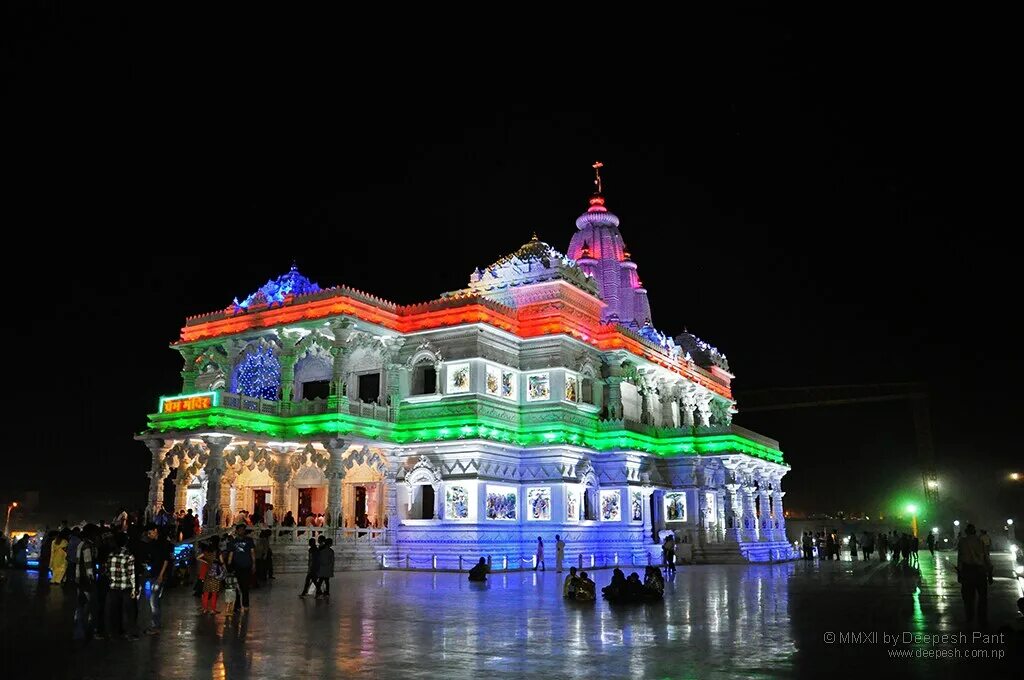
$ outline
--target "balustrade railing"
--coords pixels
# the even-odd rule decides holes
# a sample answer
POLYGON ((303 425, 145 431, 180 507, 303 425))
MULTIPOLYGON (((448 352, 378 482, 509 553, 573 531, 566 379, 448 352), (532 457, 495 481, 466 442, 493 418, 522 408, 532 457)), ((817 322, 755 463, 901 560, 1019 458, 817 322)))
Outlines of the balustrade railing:
MULTIPOLYGON (((329 401, 321 398, 289 402, 286 408, 283 402, 247 396, 225 391, 220 391, 220 405, 224 407, 234 409, 269 415, 315 415, 333 412, 329 401)), ((340 398, 337 402, 336 411, 370 419, 395 422, 395 407, 383 405, 374 402, 365 402, 340 398)))
MULTIPOLYGON (((476 554, 469 556, 445 554, 413 554, 400 552, 392 558, 385 554, 381 560, 381 566, 386 569, 445 571, 467 571, 478 563, 481 557, 485 558, 490 573, 533 570, 537 565, 535 556, 511 555, 476 554)), ((579 553, 574 557, 566 556, 562 567, 567 570, 571 565, 583 570, 608 569, 618 567, 645 567, 649 565, 656 564, 650 552, 645 552, 641 557, 634 553, 623 554, 614 553, 579 553)), ((551 569, 556 570, 555 560, 551 560, 551 569)))
MULTIPOLYGON (((322 535, 333 540, 336 545, 343 543, 366 543, 383 545, 387 543, 387 528, 351 528, 299 526, 293 527, 281 527, 251 526, 246 528, 251 537, 258 536, 260 532, 267 530, 271 531, 270 539, 271 545, 305 544, 311 538, 317 539, 322 535)), ((215 536, 221 536, 222 543, 235 533, 234 527, 217 527, 215 528, 205 528, 198 536, 182 541, 177 545, 195 544, 206 541, 215 536)))

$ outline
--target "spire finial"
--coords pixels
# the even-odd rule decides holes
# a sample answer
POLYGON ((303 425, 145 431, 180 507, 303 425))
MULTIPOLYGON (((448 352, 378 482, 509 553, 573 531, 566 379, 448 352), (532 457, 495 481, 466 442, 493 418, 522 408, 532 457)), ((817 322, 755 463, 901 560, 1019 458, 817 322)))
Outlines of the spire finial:
POLYGON ((594 182, 596 186, 596 195, 602 195, 602 182, 600 174, 600 168, 604 167, 604 163, 597 161, 592 165, 595 171, 595 178, 594 182))

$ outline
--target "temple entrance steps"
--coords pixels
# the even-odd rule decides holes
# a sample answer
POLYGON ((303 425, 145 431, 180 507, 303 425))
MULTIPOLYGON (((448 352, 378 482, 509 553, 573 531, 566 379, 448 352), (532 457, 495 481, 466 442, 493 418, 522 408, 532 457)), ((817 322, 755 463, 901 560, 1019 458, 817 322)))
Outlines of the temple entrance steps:
MULTIPOLYGON (((400 540, 396 546, 388 546, 386 553, 382 551, 385 567, 389 569, 452 571, 467 571, 483 557, 490 567, 492 573, 533 570, 534 566, 533 544, 489 545, 485 546, 407 543, 400 540)), ((563 563, 565 571, 574 566, 584 569, 610 569, 617 566, 626 571, 641 571, 659 552, 640 547, 616 549, 600 545, 585 545, 571 544, 566 547, 563 563)), ((545 554, 545 571, 553 571, 557 569, 554 546, 546 545, 545 554)))
POLYGON ((699 564, 729 564, 766 563, 786 561, 796 559, 798 555, 793 546, 786 541, 725 541, 706 543, 702 546, 698 545, 693 546, 693 562, 699 564))
MULTIPOLYGON (((343 541, 334 543, 333 547, 335 554, 335 571, 352 571, 373 570, 381 568, 381 561, 377 546, 368 542, 356 541, 347 542, 343 541)), ((305 573, 307 568, 308 546, 299 543, 272 545, 274 567, 275 573, 305 573)))

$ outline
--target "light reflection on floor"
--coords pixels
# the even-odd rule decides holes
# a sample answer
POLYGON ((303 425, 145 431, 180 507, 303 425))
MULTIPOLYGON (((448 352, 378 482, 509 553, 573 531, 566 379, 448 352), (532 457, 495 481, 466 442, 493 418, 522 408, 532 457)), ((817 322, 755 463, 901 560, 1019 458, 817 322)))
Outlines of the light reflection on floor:
MULTIPOLYGON (((297 575, 279 578, 272 587, 254 592, 252 613, 232 619, 201 617, 195 613, 196 601, 182 588, 168 592, 165 604, 165 630, 158 640, 92 642, 79 650, 50 640, 70 637, 72 593, 46 585, 38 595, 35 580, 15 573, 4 587, 0 604, 0 634, 36 664, 42 652, 72 655, 57 664, 75 678, 75 669, 89 668, 106 677, 137 677, 153 674, 170 678, 285 677, 298 679, 366 674, 383 677, 480 678, 517 676, 549 678, 729 677, 802 675, 825 669, 834 674, 884 651, 824 644, 821 636, 828 631, 905 631, 935 633, 959 630, 963 614, 954 573, 945 555, 934 558, 924 553, 920 573, 876 561, 684 567, 667 586, 665 603, 630 607, 564 602, 560 597, 561 577, 555 572, 494 574, 486 585, 470 584, 459 574, 376 572, 341 574, 333 580, 330 604, 296 597, 302 579, 297 575)), ((1012 619, 1019 586, 1003 577, 991 591, 992 621, 1012 619)), ((597 571, 599 585, 606 584, 611 572, 597 571)))

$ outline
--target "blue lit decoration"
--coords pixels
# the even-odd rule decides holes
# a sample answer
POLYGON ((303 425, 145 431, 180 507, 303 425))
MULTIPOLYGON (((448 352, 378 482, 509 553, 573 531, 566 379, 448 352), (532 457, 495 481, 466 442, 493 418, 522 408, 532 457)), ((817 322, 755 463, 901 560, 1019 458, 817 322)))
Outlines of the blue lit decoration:
POLYGON ((281 381, 280 366, 278 361, 270 347, 261 347, 246 355, 243 361, 238 365, 232 377, 232 391, 237 394, 269 400, 277 400, 281 381))
POLYGON ((672 338, 654 328, 648 320, 643 326, 635 330, 640 336, 649 341, 664 348, 674 359, 678 356, 680 349, 676 344, 672 338))
POLYGON ((233 299, 231 311, 236 314, 246 311, 251 307, 263 305, 283 305, 286 297, 319 292, 321 289, 317 283, 311 281, 298 271, 297 267, 294 263, 287 274, 282 275, 275 280, 270 280, 255 292, 239 303, 237 297, 233 299))

